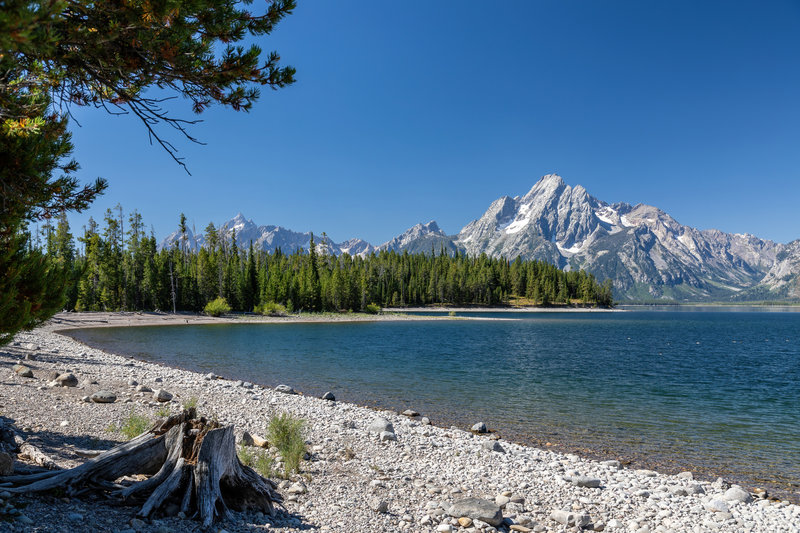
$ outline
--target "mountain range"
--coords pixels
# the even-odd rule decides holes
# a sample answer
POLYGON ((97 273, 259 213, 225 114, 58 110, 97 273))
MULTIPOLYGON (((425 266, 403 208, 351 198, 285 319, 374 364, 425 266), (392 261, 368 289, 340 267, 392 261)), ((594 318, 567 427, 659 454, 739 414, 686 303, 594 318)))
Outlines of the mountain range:
MULTIPOLYGON (((600 279, 612 278, 616 297, 622 300, 653 301, 740 301, 800 299, 800 239, 787 244, 777 243, 747 234, 730 234, 715 230, 700 230, 681 224, 659 208, 643 204, 607 203, 592 196, 581 185, 569 186, 558 174, 543 175, 525 196, 504 196, 494 201, 482 216, 468 224, 456 235, 448 235, 433 221, 415 226, 378 247, 360 239, 334 243, 322 235, 315 235, 319 251, 332 254, 363 255, 382 250, 406 251, 413 253, 463 252, 472 255, 485 254, 496 257, 546 260, 566 270, 585 269, 600 279)), ((219 234, 229 238, 234 235, 239 246, 248 246, 251 241, 257 249, 292 251, 309 248, 311 234, 295 232, 278 226, 259 226, 239 214, 219 228, 219 234)), ((188 247, 197 248, 205 245, 205 237, 187 231, 184 237, 188 247)), ((175 231, 162 242, 162 247, 173 246, 182 236, 175 231)))

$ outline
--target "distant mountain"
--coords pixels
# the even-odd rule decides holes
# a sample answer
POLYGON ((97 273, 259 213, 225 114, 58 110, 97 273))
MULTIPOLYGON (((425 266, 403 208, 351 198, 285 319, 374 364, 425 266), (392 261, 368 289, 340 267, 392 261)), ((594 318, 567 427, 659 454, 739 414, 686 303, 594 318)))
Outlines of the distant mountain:
POLYGON ((776 257, 786 246, 747 235, 725 233, 715 230, 698 230, 681 224, 658 208, 642 204, 634 206, 623 203, 608 204, 588 194, 582 186, 569 187, 559 176, 550 174, 541 178, 525 196, 512 198, 505 196, 495 201, 482 217, 463 227, 454 243, 471 254, 483 253, 510 258, 541 259, 550 261, 565 269, 586 269, 599 278, 612 278, 618 295, 634 299, 662 299, 697 300, 727 298, 761 283, 776 261, 776 257))
POLYGON ((377 250, 400 251, 407 251, 410 253, 432 253, 439 254, 443 248, 447 253, 451 254, 458 249, 453 243, 453 238, 447 235, 441 230, 435 221, 431 221, 426 224, 418 224, 407 230, 402 234, 379 246, 377 250))
MULTIPOLYGON (((258 226, 250 219, 246 219, 240 212, 235 217, 221 225, 217 230, 218 234, 223 238, 230 240, 235 236, 237 246, 241 248, 247 248, 252 242, 255 249, 264 250, 272 252, 279 247, 284 253, 291 253, 301 249, 308 250, 310 246, 311 232, 300 233, 278 226, 258 226)), ((317 251, 337 255, 347 253, 351 255, 366 255, 375 250, 374 246, 361 239, 352 239, 338 244, 330 241, 325 241, 321 234, 314 234, 317 251)), ((187 229, 186 238, 187 248, 196 249, 205 245, 205 237, 201 235, 194 236, 191 231, 187 229)), ((179 231, 175 231, 162 241, 160 248, 171 247, 181 242, 181 235, 179 231)))
MULTIPOLYGON (((784 245, 745 234, 729 234, 716 230, 699 230, 681 224, 657 207, 641 204, 607 203, 592 196, 580 185, 570 186, 554 173, 543 177, 523 196, 504 196, 493 202, 482 216, 466 225, 457 235, 447 235, 434 221, 416 225, 377 248, 358 238, 339 243, 323 242, 321 236, 314 235, 319 247, 331 254, 363 255, 382 250, 416 253, 462 252, 472 255, 545 260, 565 269, 585 269, 600 279, 613 279, 616 297, 623 300, 744 301, 779 299, 800 299, 800 240, 784 245)), ((278 247, 287 252, 309 248, 310 233, 299 233, 277 226, 257 226, 239 214, 220 227, 220 234, 229 239, 235 232, 237 244, 242 248, 252 241, 256 248, 270 251, 278 247)), ((196 248, 204 245, 204 237, 186 233, 186 246, 196 248)), ((161 243, 163 247, 180 243, 181 236, 176 231, 161 243)))

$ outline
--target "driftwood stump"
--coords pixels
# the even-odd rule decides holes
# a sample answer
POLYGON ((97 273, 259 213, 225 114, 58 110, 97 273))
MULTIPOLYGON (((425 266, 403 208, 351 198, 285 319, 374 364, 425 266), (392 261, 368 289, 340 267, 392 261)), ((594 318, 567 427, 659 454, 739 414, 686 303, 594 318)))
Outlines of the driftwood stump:
POLYGON ((273 503, 281 504, 282 498, 275 490, 277 486, 240 462, 236 453, 235 440, 232 426, 220 427, 218 423, 196 418, 194 410, 190 409, 159 422, 153 428, 129 441, 105 452, 75 468, 0 478, 1 482, 13 484, 3 489, 13 493, 29 493, 61 488, 69 495, 74 496, 93 491, 100 492, 129 504, 141 504, 138 516, 145 518, 161 514, 181 512, 197 518, 206 526, 225 517, 229 510, 258 510, 271 515, 274 511, 273 503), (139 474, 148 475, 147 479, 130 483, 128 477, 139 474))

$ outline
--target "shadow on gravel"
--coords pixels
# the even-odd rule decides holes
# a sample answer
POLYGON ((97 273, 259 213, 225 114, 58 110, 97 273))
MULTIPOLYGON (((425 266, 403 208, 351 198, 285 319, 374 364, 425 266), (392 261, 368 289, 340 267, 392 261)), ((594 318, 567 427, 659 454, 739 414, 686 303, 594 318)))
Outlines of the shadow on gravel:
POLYGON ((15 419, 0 415, 0 427, 14 427, 16 432, 24 439, 25 443, 33 445, 57 463, 61 461, 71 461, 81 463, 87 460, 85 456, 76 452, 79 450, 94 450, 103 451, 118 445, 119 441, 80 435, 69 435, 45 430, 39 431, 24 431, 15 425, 15 419))

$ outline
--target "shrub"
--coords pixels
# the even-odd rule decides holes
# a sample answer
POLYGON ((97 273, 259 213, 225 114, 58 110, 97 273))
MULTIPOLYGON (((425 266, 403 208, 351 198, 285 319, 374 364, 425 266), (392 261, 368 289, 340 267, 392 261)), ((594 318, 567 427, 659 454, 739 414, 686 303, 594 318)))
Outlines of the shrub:
POLYGON ((119 431, 129 440, 145 432, 150 428, 151 422, 147 417, 136 413, 135 411, 131 410, 128 417, 121 425, 119 431))
POLYGON ((279 303, 275 302, 265 302, 260 305, 255 307, 254 312, 263 315, 276 317, 280 317, 287 316, 288 312, 287 308, 283 305, 279 303))
POLYGON ((305 444, 303 433, 304 420, 297 418, 290 414, 284 412, 271 418, 268 425, 266 435, 267 439, 272 446, 276 447, 283 460, 284 464, 285 476, 287 477, 293 472, 299 472, 300 462, 303 458, 306 452, 305 444))
POLYGON ((265 450, 248 447, 241 445, 237 454, 242 464, 252 468, 263 477, 268 478, 276 477, 273 467, 274 461, 265 450))
POLYGON ((192 396, 183 402, 182 407, 185 410, 195 409, 197 407, 198 403, 198 399, 196 396, 192 396))
POLYGON ((456 317, 457 315, 456 311, 449 311, 448 316, 451 317, 456 317))
POLYGON ((204 309, 205 313, 210 316, 217 317, 223 314, 231 312, 231 308, 223 297, 219 297, 207 303, 204 309))
POLYGON ((369 305, 368 303, 365 309, 365 312, 369 314, 379 314, 382 310, 380 306, 374 303, 370 303, 369 305))

